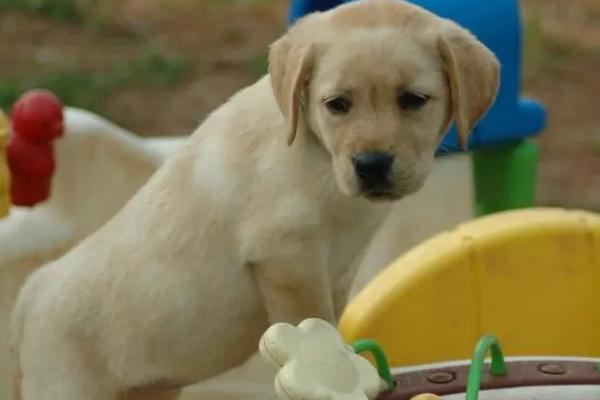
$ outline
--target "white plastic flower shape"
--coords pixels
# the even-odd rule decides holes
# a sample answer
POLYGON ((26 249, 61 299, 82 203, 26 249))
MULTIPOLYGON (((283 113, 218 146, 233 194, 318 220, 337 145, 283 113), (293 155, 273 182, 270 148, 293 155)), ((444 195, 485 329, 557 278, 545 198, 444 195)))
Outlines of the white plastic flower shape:
POLYGON ((275 378, 275 390, 279 400, 365 400, 375 398, 385 386, 374 367, 364 358, 354 353, 351 347, 344 343, 338 331, 331 324, 319 319, 307 319, 296 326, 280 322, 270 327, 262 337, 259 345, 261 354, 264 360, 279 370, 275 378))

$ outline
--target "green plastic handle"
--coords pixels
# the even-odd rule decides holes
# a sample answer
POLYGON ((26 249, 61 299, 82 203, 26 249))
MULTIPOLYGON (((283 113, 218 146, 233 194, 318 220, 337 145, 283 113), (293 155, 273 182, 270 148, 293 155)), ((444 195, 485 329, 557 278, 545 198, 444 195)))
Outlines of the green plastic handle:
POLYGON ((365 352, 365 351, 370 353, 374 356, 376 363, 379 376, 386 381, 389 391, 395 387, 395 382, 392 376, 387 358, 380 346, 374 341, 369 339, 357 340, 351 345, 355 353, 359 354, 365 352))
POLYGON ((505 375, 507 372, 507 368, 499 342, 495 336, 491 335, 485 335, 479 341, 475 349, 469 370, 466 396, 466 400, 478 400, 479 391, 483 374, 484 364, 485 358, 489 350, 491 354, 491 363, 490 374, 497 376, 505 375))

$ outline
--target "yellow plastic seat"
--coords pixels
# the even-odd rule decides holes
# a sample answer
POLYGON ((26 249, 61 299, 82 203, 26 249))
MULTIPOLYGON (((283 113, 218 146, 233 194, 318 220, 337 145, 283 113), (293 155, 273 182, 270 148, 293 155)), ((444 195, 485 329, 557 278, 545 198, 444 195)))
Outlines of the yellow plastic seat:
POLYGON ((529 209, 495 214, 480 218, 460 226, 455 231, 440 234, 416 247, 393 263, 363 289, 348 306, 340 322, 340 328, 348 343, 366 337, 377 340, 383 346, 393 366, 409 365, 470 358, 473 347, 482 334, 493 333, 498 337, 507 355, 600 356, 600 215, 582 211, 568 211, 560 209, 529 209))

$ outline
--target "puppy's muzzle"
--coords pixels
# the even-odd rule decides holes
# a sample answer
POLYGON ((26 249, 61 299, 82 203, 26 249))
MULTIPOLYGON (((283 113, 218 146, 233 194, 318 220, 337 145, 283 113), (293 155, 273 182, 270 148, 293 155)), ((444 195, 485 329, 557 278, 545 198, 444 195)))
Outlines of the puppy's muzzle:
POLYGON ((352 156, 352 161, 359 185, 360 191, 369 197, 387 197, 392 190, 392 183, 390 178, 392 166, 394 159, 393 155, 385 152, 370 151, 356 154, 352 156))

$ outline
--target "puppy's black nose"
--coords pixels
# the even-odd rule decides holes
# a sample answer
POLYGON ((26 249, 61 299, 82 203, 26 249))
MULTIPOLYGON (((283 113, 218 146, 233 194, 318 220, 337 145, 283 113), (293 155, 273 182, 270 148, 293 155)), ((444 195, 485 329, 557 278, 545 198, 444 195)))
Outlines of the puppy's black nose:
POLYGON ((355 171, 361 183, 361 185, 367 189, 377 189, 389 184, 389 175, 394 158, 391 154, 384 152, 379 152, 373 151, 356 154, 352 156, 352 161, 354 165, 355 171))

